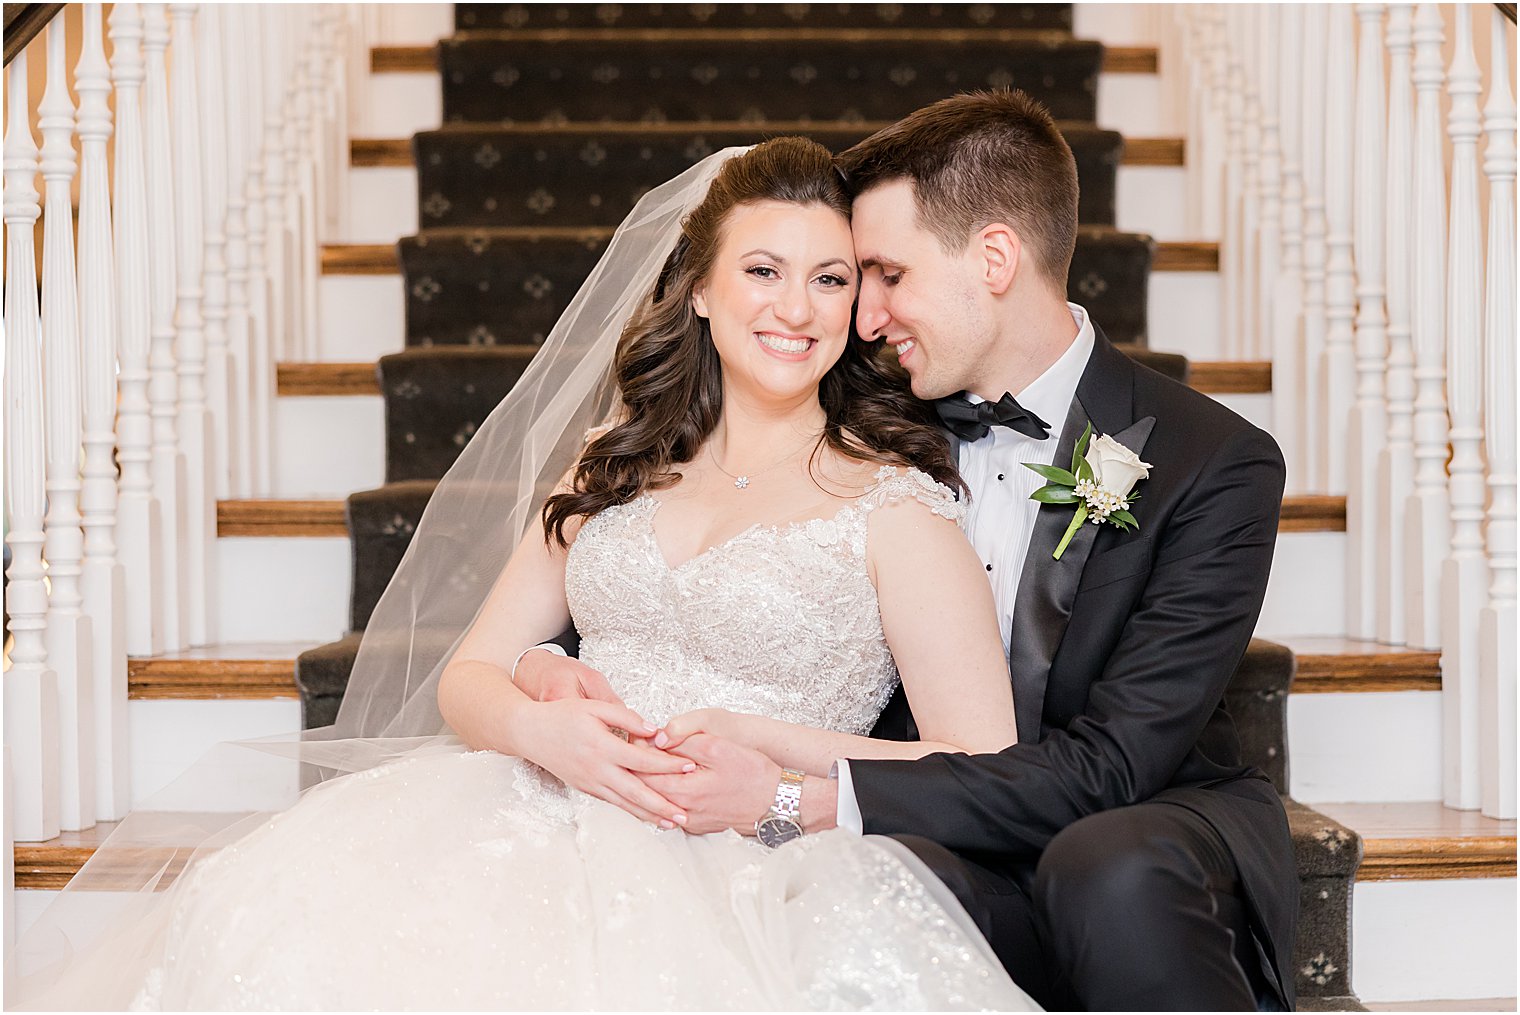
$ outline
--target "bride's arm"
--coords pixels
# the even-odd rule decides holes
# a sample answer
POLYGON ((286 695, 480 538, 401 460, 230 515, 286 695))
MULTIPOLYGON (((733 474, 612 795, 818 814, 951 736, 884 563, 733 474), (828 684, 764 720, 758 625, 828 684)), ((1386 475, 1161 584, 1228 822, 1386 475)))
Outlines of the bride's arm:
MULTIPOLYGON (((611 731, 616 727, 636 738, 649 736, 656 729, 628 708, 601 700, 580 698, 536 703, 512 683, 510 668, 520 652, 562 632, 571 621, 565 594, 566 550, 544 539, 543 529, 535 520, 491 589, 480 612, 439 679, 438 704, 443 717, 468 746, 530 759, 577 789, 624 808, 644 820, 672 825, 685 820, 679 809, 640 781, 634 772, 669 774, 687 770, 688 762, 635 741, 626 743, 611 731)), ((579 528, 578 519, 565 529, 571 542, 579 528)))
POLYGON ((760 751, 780 765, 824 777, 837 759, 911 759, 942 752, 978 754, 1000 751, 1017 740, 1011 685, 985 568, 959 527, 915 500, 903 500, 872 512, 868 537, 868 559, 878 594, 883 628, 922 739, 917 742, 894 742, 811 728, 762 717, 704 710, 674 719, 665 728, 672 745, 700 729, 760 751))

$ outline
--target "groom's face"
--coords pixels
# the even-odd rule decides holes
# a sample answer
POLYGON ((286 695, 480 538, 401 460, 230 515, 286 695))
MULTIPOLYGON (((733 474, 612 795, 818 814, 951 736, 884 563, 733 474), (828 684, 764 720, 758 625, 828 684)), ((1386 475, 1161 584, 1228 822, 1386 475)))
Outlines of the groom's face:
POLYGON ((919 225, 911 181, 897 180, 876 186, 855 198, 851 227, 862 276, 856 319, 857 332, 867 341, 882 340, 892 347, 909 376, 913 393, 921 399, 933 399, 973 388, 976 364, 982 361, 991 342, 989 316, 970 243, 961 253, 947 253, 937 237, 919 225))

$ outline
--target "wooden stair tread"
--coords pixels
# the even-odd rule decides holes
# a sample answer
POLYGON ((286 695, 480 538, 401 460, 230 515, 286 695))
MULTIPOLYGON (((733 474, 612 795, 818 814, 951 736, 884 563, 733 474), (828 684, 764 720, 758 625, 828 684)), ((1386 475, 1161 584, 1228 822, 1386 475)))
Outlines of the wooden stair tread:
MULTIPOLYGON (((1325 814, 1362 834, 1365 855, 1356 878, 1359 882, 1456 880, 1478 878, 1504 878, 1516 876, 1516 822, 1487 819, 1470 812, 1451 812, 1437 803, 1417 804, 1315 804, 1325 814)), ((14 850, 17 889, 60 889, 78 871, 115 827, 114 823, 103 823, 91 829, 64 833, 54 839, 38 843, 15 843, 14 850)), ((169 860, 185 851, 162 846, 163 860, 169 860)))
MULTIPOLYGON (((503 133, 538 135, 558 133, 580 133, 590 129, 607 134, 630 133, 668 133, 685 134, 693 131, 735 129, 781 133, 826 130, 833 127, 855 134, 862 131, 870 132, 888 126, 888 121, 836 124, 817 122, 768 121, 764 123, 711 121, 696 122, 638 123, 486 124, 452 124, 438 128, 443 131, 484 126, 503 133)), ((354 138, 350 143, 351 166, 373 168, 378 167, 407 168, 414 166, 411 138, 354 138)), ((1185 142, 1181 137, 1125 138, 1121 166, 1184 166, 1185 142)))
POLYGON ((311 646, 303 643, 227 643, 149 657, 128 657, 128 695, 130 700, 257 700, 290 699, 298 697, 294 679, 295 656, 311 646))
POLYGON ((1363 838, 1364 858, 1356 879, 1363 882, 1515 877, 1516 873, 1516 821, 1488 818, 1475 811, 1460 811, 1445 807, 1440 801, 1422 802, 1314 804, 1317 810, 1358 832, 1363 838))
MULTIPOLYGON (((469 33, 475 37, 540 44, 572 40, 646 42, 671 41, 716 41, 777 42, 818 39, 855 43, 878 41, 921 41, 927 44, 972 40, 1015 41, 1073 38, 1064 33, 1045 30, 998 29, 788 28, 733 29, 688 28, 684 29, 581 29, 538 29, 481 31, 469 33)), ((390 45, 371 48, 371 71, 375 73, 429 73, 438 71, 437 45, 390 45)), ((1156 74, 1160 63, 1156 46, 1109 46, 1104 48, 1102 71, 1106 73, 1156 74)))
POLYGON ((1387 645, 1367 640, 1327 637, 1268 636, 1292 649, 1297 659, 1297 671, 1293 688, 1294 693, 1439 691, 1441 687, 1440 652, 1387 645))
MULTIPOLYGON (((321 273, 327 275, 392 275, 401 273, 395 244, 324 244, 321 253, 321 273)), ((1156 241, 1152 270, 1163 272, 1217 272, 1219 255, 1217 241, 1156 241)), ((492 229, 490 234, 510 240, 514 233, 525 239, 542 239, 559 238, 599 242, 612 234, 610 229, 568 227, 557 229, 542 228, 492 229)), ((1253 376, 1248 372, 1241 374, 1242 379, 1253 376)), ((1236 365, 1245 368, 1250 363, 1244 362, 1236 365)), ((1258 390, 1244 387, 1244 391, 1258 390)), ((1237 383, 1255 383, 1246 380, 1237 383)))

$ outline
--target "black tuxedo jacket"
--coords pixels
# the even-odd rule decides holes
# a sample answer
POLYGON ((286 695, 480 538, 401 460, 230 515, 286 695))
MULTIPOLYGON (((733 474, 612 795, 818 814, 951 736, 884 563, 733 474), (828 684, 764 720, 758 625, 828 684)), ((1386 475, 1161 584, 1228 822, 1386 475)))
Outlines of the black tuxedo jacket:
MULTIPOLYGON (((1187 807, 1215 826, 1231 850, 1282 1000, 1292 1009, 1291 960, 1298 904, 1298 882, 1286 816, 1278 795, 1263 773, 1242 763, 1236 730, 1222 703, 1226 688, 1246 649, 1261 608, 1274 548, 1285 475, 1281 454, 1272 437, 1207 397, 1133 362, 1099 334, 1059 437, 1055 464, 1065 467, 1086 423, 1136 451, 1153 466, 1131 510, 1139 531, 1084 525, 1058 562, 1051 555, 1072 517, 1071 506, 1040 507, 1014 606, 1010 667, 1020 742, 1000 753, 980 756, 938 754, 914 761, 850 761, 851 775, 866 834, 915 834, 990 864, 1029 865, 1062 828, 1095 812, 1154 799, 1187 807)), ((908 739, 916 735, 899 690, 874 735, 908 739)))

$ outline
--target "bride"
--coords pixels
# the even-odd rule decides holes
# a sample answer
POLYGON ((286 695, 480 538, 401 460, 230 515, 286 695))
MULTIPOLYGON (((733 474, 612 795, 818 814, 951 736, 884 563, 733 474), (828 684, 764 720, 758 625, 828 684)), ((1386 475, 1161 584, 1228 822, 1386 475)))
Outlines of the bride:
POLYGON ((1017 734, 989 583, 957 524, 959 479, 942 434, 850 329, 856 283, 847 194, 825 148, 789 137, 712 157, 641 202, 528 374, 487 423, 440 487, 366 638, 334 737, 299 744, 301 757, 344 775, 318 783, 286 810, 250 819, 200 853, 174 884, 54 978, 26 982, 22 1005, 156 1009, 1032 1009, 953 897, 896 842, 834 830, 810 835, 805 777, 827 777, 834 759, 999 751, 1017 734), (639 777, 695 770, 661 729, 700 725, 765 754, 778 794, 755 805, 757 836, 686 827, 687 817, 639 777), (606 676, 611 698, 535 702, 512 682, 520 657, 574 624, 584 665, 606 676), (910 744, 866 738, 900 678, 924 740, 910 744), (441 637, 451 610, 469 621, 441 637), (534 495, 558 479, 540 509, 534 495))

